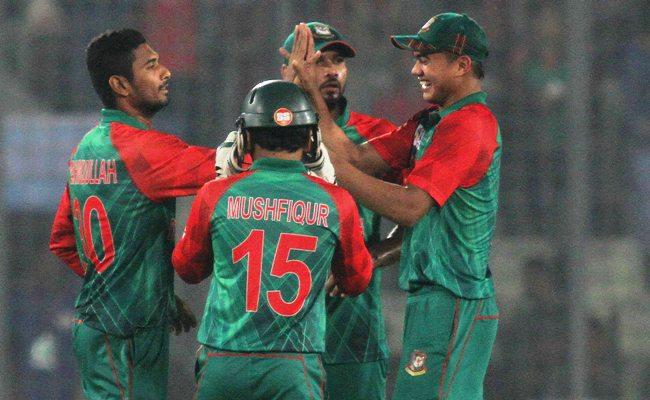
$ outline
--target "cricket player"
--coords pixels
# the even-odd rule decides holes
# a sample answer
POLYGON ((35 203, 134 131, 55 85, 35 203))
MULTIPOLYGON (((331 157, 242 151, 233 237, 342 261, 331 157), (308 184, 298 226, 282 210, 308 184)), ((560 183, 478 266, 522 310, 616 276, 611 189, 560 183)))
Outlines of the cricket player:
POLYGON ((317 118, 306 95, 293 83, 277 80, 259 83, 248 94, 243 103, 236 143, 242 155, 250 153, 254 162, 248 171, 207 183, 198 194, 192 206, 184 235, 173 251, 173 265, 180 277, 189 283, 197 283, 211 275, 212 282, 198 336, 201 345, 197 362, 197 398, 201 400, 216 399, 324 399, 324 377, 320 356, 325 350, 325 296, 324 285, 330 270, 345 293, 355 296, 365 290, 371 280, 372 260, 364 244, 360 217, 352 197, 343 189, 308 174, 302 159, 318 145, 317 118))
MULTIPOLYGON (((389 355, 381 303, 381 270, 376 269, 368 289, 356 298, 333 296, 326 299, 327 310, 326 351, 322 356, 327 376, 326 392, 329 399, 334 400, 356 399, 379 400, 385 399, 387 362, 389 355)), ((310 22, 305 25, 310 29, 315 48, 322 53, 315 66, 318 76, 319 94, 327 106, 327 112, 348 138, 357 145, 394 130, 395 126, 387 120, 352 111, 344 94, 348 75, 346 59, 356 56, 356 51, 333 26, 320 22, 310 22)), ((380 242, 380 227, 381 217, 358 203, 358 207, 363 223, 365 241, 374 256, 388 247, 397 248, 380 242)), ((317 154, 318 158, 302 160, 311 172, 332 183, 336 179, 325 148, 317 154)), ((227 160, 236 160, 231 146, 233 133, 218 152, 217 159, 222 160, 219 174, 227 176, 246 169, 247 159, 240 166, 236 161, 228 165, 227 160)), ((286 59, 281 68, 282 79, 292 82, 296 77, 290 61, 295 35, 291 33, 285 40, 279 53, 286 59)))
MULTIPOLYGON (((327 296, 327 321, 326 350, 323 357, 327 379, 326 389, 329 400, 380 400, 385 399, 387 362, 389 357, 381 300, 381 269, 375 269, 369 289, 357 297, 327 296)), ((332 25, 319 22, 308 22, 307 26, 312 34, 315 50, 320 51, 320 56, 315 65, 318 80, 319 94, 327 106, 330 117, 343 132, 349 140, 358 145, 396 129, 389 121, 352 111, 344 94, 348 75, 346 59, 356 56, 356 51, 332 25)), ((363 221, 365 241, 371 251, 379 245, 381 216, 358 203, 358 209, 363 221)), ((282 68, 283 80, 294 80, 293 68, 289 65, 295 37, 293 32, 286 39, 280 52, 286 58, 282 68)))
MULTIPOLYGON (((369 289, 357 297, 347 297, 333 296, 326 299, 327 310, 326 351, 322 356, 327 376, 326 391, 329 399, 334 400, 358 399, 379 400, 385 399, 387 363, 389 355, 381 303, 381 270, 375 269, 369 289)), ((320 22, 308 22, 307 26, 311 31, 315 48, 322 53, 316 64, 320 94, 327 106, 327 111, 346 136, 356 144, 360 144, 391 131, 396 127, 389 121, 352 111, 344 94, 348 75, 346 59, 356 56, 356 51, 333 26, 320 22)), ((391 263, 390 253, 399 248, 400 241, 380 242, 380 229, 381 217, 358 203, 358 207, 363 223, 365 240, 377 266, 391 263)), ((230 175, 246 169, 247 159, 240 165, 235 162, 228 164, 227 160, 236 160, 231 146, 233 133, 219 151, 217 157, 221 175, 230 175)), ((324 147, 316 159, 303 160, 311 172, 331 182, 335 182, 335 175, 327 156, 327 151, 324 147)), ((284 80, 291 81, 295 80, 295 73, 290 63, 295 34, 291 33, 285 40, 279 53, 286 59, 280 70, 284 80)), ((385 178, 395 180, 394 176, 385 178)))
MULTIPOLYGON (((391 40, 396 47, 411 51, 415 60, 411 73, 419 82, 424 100, 431 104, 394 131, 359 146, 355 145, 325 112, 319 124, 330 153, 339 184, 347 189, 362 204, 406 228, 400 262, 400 287, 408 292, 401 362, 393 399, 455 399, 470 400, 483 398, 483 383, 497 329, 498 313, 488 261, 497 208, 501 147, 501 137, 496 119, 486 104, 486 94, 482 92, 483 62, 489 54, 485 32, 474 20, 463 14, 445 13, 432 17, 416 34, 392 36, 391 40), (387 170, 401 171, 406 175, 404 187, 374 178, 387 170)), ((320 56, 313 48, 310 30, 304 25, 299 26, 292 56, 292 65, 319 112, 328 108, 319 95, 316 63, 320 56)))
POLYGON ((194 317, 174 295, 173 285, 174 273, 171 263, 174 235, 175 197, 195 194, 204 183, 214 178, 215 149, 189 146, 176 137, 152 130, 152 117, 168 103, 170 72, 160 61, 158 55, 138 31, 127 29, 107 32, 93 39, 87 49, 87 65, 93 85, 103 104, 99 124, 83 137, 70 157, 67 183, 52 227, 50 249, 84 280, 76 305, 76 317, 73 332, 73 344, 80 368, 83 392, 88 399, 166 399, 167 391, 169 325, 173 322, 178 333, 195 325, 194 317))

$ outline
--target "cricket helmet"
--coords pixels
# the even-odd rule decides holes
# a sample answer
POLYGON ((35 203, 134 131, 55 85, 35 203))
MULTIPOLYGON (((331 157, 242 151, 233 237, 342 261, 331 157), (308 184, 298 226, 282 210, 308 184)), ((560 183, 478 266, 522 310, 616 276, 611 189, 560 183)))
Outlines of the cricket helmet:
POLYGON ((273 128, 303 126, 316 126, 318 122, 318 116, 314 110, 305 92, 298 86, 290 82, 279 80, 267 80, 256 85, 246 96, 242 105, 241 112, 236 124, 240 129, 247 128, 273 128))

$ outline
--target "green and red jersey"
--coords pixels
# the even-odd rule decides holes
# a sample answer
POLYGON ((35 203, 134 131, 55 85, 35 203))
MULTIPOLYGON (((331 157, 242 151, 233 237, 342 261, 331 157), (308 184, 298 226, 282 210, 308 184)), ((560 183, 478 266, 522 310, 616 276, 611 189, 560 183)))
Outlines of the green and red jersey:
POLYGON ((500 168, 501 138, 497 121, 485 103, 486 93, 477 92, 444 109, 430 108, 419 113, 393 132, 370 142, 381 156, 394 170, 405 171, 405 183, 426 191, 437 203, 413 227, 406 230, 400 264, 400 288, 411 292, 423 285, 440 284, 458 296, 472 299, 492 297, 494 292, 489 264, 490 246, 496 219, 500 168))
POLYGON ((196 283, 212 275, 212 281, 198 335, 199 342, 212 348, 238 352, 299 352, 320 353, 325 351, 325 299, 324 284, 331 269, 340 287, 349 294, 356 295, 365 290, 371 279, 372 260, 364 244, 360 218, 353 199, 345 190, 308 175, 302 162, 263 158, 254 162, 250 170, 228 178, 210 182, 201 189, 193 203, 183 237, 174 250, 173 265, 180 277, 190 283, 196 283))
MULTIPOLYGON (((381 295, 381 269, 374 271, 371 283, 366 291, 360 295, 352 298, 330 297, 326 298, 327 314, 326 352, 323 356, 323 361, 327 364, 358 362, 368 362, 389 358, 389 352, 387 344, 385 324, 382 312, 381 295)), ((383 135, 395 129, 395 125, 386 120, 351 111, 346 103, 344 110, 335 122, 343 131, 350 140, 359 145, 379 136, 383 135)), ((370 244, 380 241, 380 232, 381 216, 358 203, 358 209, 362 219, 366 244, 370 244)))
POLYGON ((203 184, 215 177, 214 164, 215 150, 188 145, 174 136, 152 130, 136 119, 120 111, 104 109, 99 124, 85 135, 71 155, 67 183, 52 227, 50 249, 78 275, 85 279, 76 303, 77 318, 100 331, 119 336, 128 336, 138 330, 167 324, 175 306, 173 295, 173 269, 171 263, 174 235, 175 197, 195 194, 203 184))

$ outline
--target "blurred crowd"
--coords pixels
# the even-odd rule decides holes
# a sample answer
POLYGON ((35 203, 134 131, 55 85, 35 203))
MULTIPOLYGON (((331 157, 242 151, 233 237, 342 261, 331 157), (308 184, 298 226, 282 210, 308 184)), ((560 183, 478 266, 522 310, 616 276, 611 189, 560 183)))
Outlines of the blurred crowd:
MULTIPOLYGON (((566 260, 558 241, 565 222, 567 179, 568 108, 569 74, 566 55, 573 51, 565 1, 474 1, 401 2, 382 0, 292 1, 122 0, 80 1, 67 0, 17 0, 0 3, 0 73, 6 78, 1 87, 0 116, 12 113, 96 113, 100 106, 85 71, 84 48, 92 37, 106 29, 126 27, 141 29, 172 71, 172 104, 161 115, 159 129, 171 131, 196 144, 217 145, 233 126, 243 95, 258 81, 279 76, 280 57, 276 49, 298 21, 319 20, 334 25, 358 50, 357 58, 348 60, 350 74, 347 92, 354 108, 402 123, 423 105, 410 72, 412 57, 391 47, 388 35, 415 32, 431 15, 448 10, 468 13, 486 29, 490 45, 485 84, 489 103, 500 121, 504 145, 498 241, 517 243, 525 237, 550 249, 507 260, 513 265, 494 265, 495 281, 503 287, 503 314, 493 362, 486 383, 487 399, 560 399, 570 397, 569 343, 569 307, 573 294, 568 290, 566 260)), ((589 160, 589 207, 590 271, 594 284, 587 316, 587 395, 594 399, 641 398, 650 391, 650 340, 648 336, 650 276, 650 83, 650 6, 642 0, 592 0, 590 10, 589 52, 584 55, 589 65, 589 147, 584 149, 589 160), (615 293, 599 297, 601 288, 615 293)), ((54 204, 51 210, 9 213, 10 224, 19 232, 10 236, 9 263, 12 271, 12 347, 25 354, 16 356, 16 375, 25 372, 71 392, 70 366, 72 362, 63 319, 72 306, 76 286, 73 277, 45 251, 54 204), (59 364, 68 378, 48 378, 59 364), (45 309, 41 300, 44 292, 53 297, 45 309), (25 337, 28 326, 41 333, 25 337), (43 358, 49 352, 63 360, 43 358), (35 307, 38 303, 39 315, 27 313, 35 307)), ((15 398, 42 398, 36 387, 15 398)))

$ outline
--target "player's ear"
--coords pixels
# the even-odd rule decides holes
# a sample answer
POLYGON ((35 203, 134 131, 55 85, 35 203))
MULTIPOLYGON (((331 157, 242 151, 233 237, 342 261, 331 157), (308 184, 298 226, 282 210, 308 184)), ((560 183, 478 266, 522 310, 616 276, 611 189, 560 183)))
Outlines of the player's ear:
POLYGON ((112 75, 109 79, 109 85, 113 91, 117 96, 124 97, 128 96, 131 90, 131 86, 129 81, 125 77, 118 75, 112 75))
POLYGON ((458 57, 456 61, 458 65, 461 75, 470 74, 472 74, 472 61, 470 57, 466 55, 462 55, 458 57))

